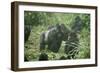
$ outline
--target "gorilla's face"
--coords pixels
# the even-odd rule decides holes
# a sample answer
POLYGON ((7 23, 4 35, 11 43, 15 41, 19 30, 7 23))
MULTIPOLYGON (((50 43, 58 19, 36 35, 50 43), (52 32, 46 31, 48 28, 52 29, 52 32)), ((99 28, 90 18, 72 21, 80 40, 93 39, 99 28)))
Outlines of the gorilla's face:
POLYGON ((62 40, 64 40, 64 41, 68 38, 69 30, 64 24, 62 24, 60 25, 61 29, 61 31, 63 38, 62 36, 62 40))
POLYGON ((55 28, 54 26, 55 30, 53 32, 57 33, 55 34, 57 38, 64 40, 67 39, 69 31, 69 29, 63 24, 56 24, 55 28))

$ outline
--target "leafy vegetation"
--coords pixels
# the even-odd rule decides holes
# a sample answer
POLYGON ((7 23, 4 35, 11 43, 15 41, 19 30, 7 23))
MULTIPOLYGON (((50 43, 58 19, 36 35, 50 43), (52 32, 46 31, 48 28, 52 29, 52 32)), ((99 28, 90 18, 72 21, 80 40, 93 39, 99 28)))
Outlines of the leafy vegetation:
MULTIPOLYGON (((77 16, 79 16, 82 20, 83 26, 82 24, 82 29, 78 35, 77 33, 78 40, 79 38, 79 43, 77 47, 78 47, 78 51, 79 53, 75 55, 77 57, 74 59, 85 59, 90 58, 90 16, 89 14, 75 13, 63 13, 47 12, 41 12, 29 11, 25 11, 24 14, 24 21, 25 25, 23 26, 28 26, 32 27, 27 30, 32 30, 28 32, 31 33, 27 35, 27 34, 26 33, 24 38, 26 38, 26 36, 28 36, 28 38, 24 44, 24 55, 25 61, 38 61, 40 54, 46 52, 47 56, 48 54, 48 59, 51 60, 58 60, 64 58, 62 59, 66 59, 67 56, 68 58, 68 54, 67 54, 63 51, 65 51, 64 49, 65 45, 65 41, 62 42, 60 49, 57 53, 55 53, 47 49, 46 49, 42 51, 40 51, 40 46, 39 48, 40 44, 39 46, 40 36, 41 32, 46 31, 48 27, 48 26, 53 25, 59 24, 63 23, 70 31, 72 31, 74 30, 70 28, 74 25, 76 15, 77 16)), ((23 31, 26 32, 26 29, 23 31)))

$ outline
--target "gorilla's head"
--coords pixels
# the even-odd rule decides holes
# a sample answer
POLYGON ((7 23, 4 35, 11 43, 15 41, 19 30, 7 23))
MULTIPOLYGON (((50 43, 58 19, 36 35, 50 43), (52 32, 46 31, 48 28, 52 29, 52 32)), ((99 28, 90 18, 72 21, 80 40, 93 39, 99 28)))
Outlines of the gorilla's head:
POLYGON ((72 25, 72 30, 76 32, 80 32, 81 31, 83 26, 81 25, 83 25, 82 20, 80 17, 81 16, 76 16, 74 20, 73 27, 72 25))
POLYGON ((68 37, 69 29, 63 24, 61 24, 60 27, 62 35, 63 36, 62 39, 63 40, 65 41, 68 37))
POLYGON ((67 36, 68 38, 69 29, 63 24, 56 24, 55 28, 56 26, 56 31, 57 37, 63 40, 66 40, 67 36))

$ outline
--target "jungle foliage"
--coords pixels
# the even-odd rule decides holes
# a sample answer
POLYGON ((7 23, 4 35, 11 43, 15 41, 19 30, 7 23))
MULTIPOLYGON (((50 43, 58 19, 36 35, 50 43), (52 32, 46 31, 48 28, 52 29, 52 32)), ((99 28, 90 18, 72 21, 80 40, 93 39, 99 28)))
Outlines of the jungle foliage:
MULTIPOLYGON (((66 13, 45 12, 28 11, 25 11, 24 14, 24 40, 25 38, 24 43, 24 60, 27 61, 38 61, 39 57, 42 54, 40 53, 45 53, 47 54, 46 58, 48 55, 48 60, 55 60, 70 59, 66 57, 69 57, 67 56, 69 55, 64 52, 65 51, 64 49, 65 45, 65 41, 63 41, 59 50, 57 53, 55 53, 47 49, 43 50, 45 51, 40 51, 39 45, 40 37, 41 32, 46 31, 48 27, 49 26, 58 24, 62 24, 62 23, 71 31, 75 31, 70 27, 74 26, 75 18, 77 16, 79 16, 82 20, 82 29, 78 35, 76 31, 77 38, 78 36, 79 44, 76 46, 78 47, 77 51, 78 49, 78 54, 75 55, 75 59, 85 59, 90 58, 90 14, 76 13, 66 13)), ((72 59, 74 58, 69 58, 72 59)))

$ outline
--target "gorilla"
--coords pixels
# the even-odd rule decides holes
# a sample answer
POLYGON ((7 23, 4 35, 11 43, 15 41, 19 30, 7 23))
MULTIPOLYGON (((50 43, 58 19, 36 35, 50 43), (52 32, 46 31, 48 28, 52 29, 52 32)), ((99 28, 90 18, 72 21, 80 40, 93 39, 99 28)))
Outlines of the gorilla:
POLYGON ((59 25, 61 24, 55 24, 57 25, 48 27, 48 30, 44 32, 43 31, 40 37, 40 50, 42 50, 46 48, 46 44, 47 45, 47 49, 51 50, 53 52, 57 53, 58 52, 62 42, 62 40, 66 39, 63 37, 67 32, 67 29, 65 25, 63 24, 59 25))
POLYGON ((66 40, 65 51, 65 53, 69 56, 66 58, 71 59, 73 59, 77 57, 74 55, 78 54, 78 53, 77 49, 78 51, 79 40, 78 36, 77 36, 80 32, 82 29, 83 24, 82 23, 82 19, 78 16, 76 16, 73 24, 75 24, 70 28, 73 30, 69 32, 68 39, 66 40))
POLYGON ((74 20, 73 25, 72 24, 71 30, 67 28, 64 24, 57 24, 54 26, 52 26, 48 27, 48 30, 44 32, 43 31, 40 37, 40 50, 44 50, 46 48, 52 51, 53 52, 57 53, 58 52, 61 45, 62 41, 65 41, 65 46, 64 50, 66 51, 64 51, 67 55, 67 57, 62 56, 60 59, 75 59, 77 54, 78 54, 78 50, 79 40, 78 36, 80 32, 82 29, 83 23, 81 18, 79 17, 81 16, 76 16, 74 20))
POLYGON ((81 20, 80 16, 76 16, 73 23, 74 25, 70 28, 73 29, 74 32, 80 32, 82 29, 83 25, 82 18, 81 20))

